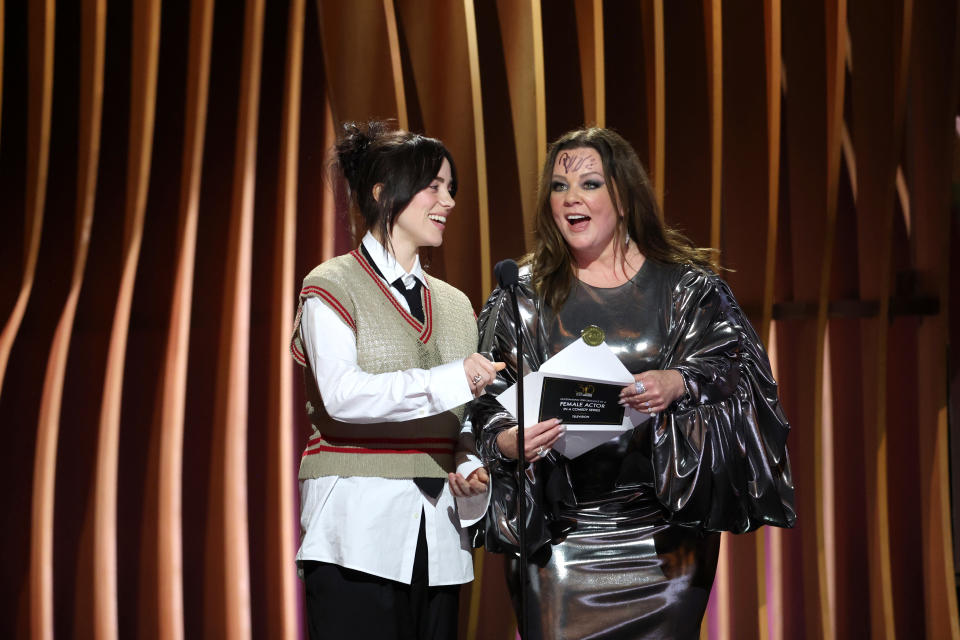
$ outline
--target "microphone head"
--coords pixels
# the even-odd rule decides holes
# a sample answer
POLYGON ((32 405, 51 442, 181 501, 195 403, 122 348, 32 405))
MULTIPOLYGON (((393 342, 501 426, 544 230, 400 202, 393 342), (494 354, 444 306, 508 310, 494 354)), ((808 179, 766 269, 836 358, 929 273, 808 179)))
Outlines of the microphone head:
POLYGON ((519 268, 515 260, 510 259, 506 259, 497 263, 494 268, 494 273, 500 288, 506 290, 518 284, 519 276, 519 268))

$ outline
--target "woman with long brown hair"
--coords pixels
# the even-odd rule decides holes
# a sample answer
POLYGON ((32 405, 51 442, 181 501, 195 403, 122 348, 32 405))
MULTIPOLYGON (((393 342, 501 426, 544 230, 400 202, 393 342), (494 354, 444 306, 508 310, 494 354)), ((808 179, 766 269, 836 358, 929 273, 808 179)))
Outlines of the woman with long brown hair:
POLYGON ((746 532, 764 524, 790 527, 795 521, 792 483, 785 441, 789 426, 782 412, 764 348, 726 285, 710 267, 711 254, 663 224, 649 181, 630 143, 609 129, 591 128, 568 132, 550 147, 540 184, 535 226, 535 250, 525 261, 519 288, 520 319, 515 318, 504 291, 495 290, 480 315, 480 351, 508 365, 473 408, 472 419, 483 459, 493 476, 494 496, 485 529, 487 550, 511 553, 508 581, 516 608, 520 570, 528 573, 529 638, 697 638, 714 576, 721 531, 746 532), (625 434, 570 460, 550 448, 564 435, 564 426, 553 418, 525 429, 525 451, 518 452, 516 420, 496 402, 496 395, 577 339, 590 325, 602 329, 607 344, 634 375, 635 383, 621 390, 621 403, 653 417, 625 434), (521 455, 533 474, 534 515, 527 520, 529 565, 521 568, 515 556, 517 521, 510 502, 517 491, 513 471, 521 455), (522 322, 525 338, 523 363, 517 363, 514 321, 522 322))

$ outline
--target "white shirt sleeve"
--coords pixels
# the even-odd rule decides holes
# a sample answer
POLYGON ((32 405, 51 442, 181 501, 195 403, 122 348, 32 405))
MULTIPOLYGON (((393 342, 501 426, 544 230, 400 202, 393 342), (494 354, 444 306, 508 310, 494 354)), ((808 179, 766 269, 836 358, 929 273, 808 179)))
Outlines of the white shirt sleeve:
POLYGON ((356 341, 352 331, 337 314, 315 297, 304 300, 300 326, 301 337, 306 355, 312 364, 318 388, 327 412, 332 418, 344 422, 365 423, 378 422, 388 418, 392 421, 401 421, 434 415, 469 402, 473 397, 460 360, 429 369, 414 369, 378 374, 365 373, 357 364, 356 341))
MULTIPOLYGON (((461 527, 465 528, 479 521, 485 514, 490 502, 492 494, 491 482, 488 481, 486 493, 467 498, 455 497, 459 520, 461 527)), ((479 458, 473 454, 468 454, 467 459, 458 465, 457 472, 466 478, 474 471, 483 466, 479 458)))

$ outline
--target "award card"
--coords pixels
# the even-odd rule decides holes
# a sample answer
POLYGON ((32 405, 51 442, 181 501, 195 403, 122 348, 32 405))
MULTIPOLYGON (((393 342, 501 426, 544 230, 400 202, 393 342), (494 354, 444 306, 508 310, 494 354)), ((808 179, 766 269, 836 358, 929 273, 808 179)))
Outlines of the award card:
MULTIPOLYGON (((619 404, 619 393, 623 386, 633 383, 634 378, 605 342, 594 339, 595 345, 584 341, 589 336, 586 331, 584 335, 543 363, 539 371, 529 373, 524 378, 524 426, 528 427, 548 418, 559 417, 564 421, 566 432, 552 448, 569 458, 574 458, 605 442, 615 438, 650 418, 650 414, 639 412, 619 404)), ((517 384, 497 396, 498 401, 513 415, 517 415, 517 384)))

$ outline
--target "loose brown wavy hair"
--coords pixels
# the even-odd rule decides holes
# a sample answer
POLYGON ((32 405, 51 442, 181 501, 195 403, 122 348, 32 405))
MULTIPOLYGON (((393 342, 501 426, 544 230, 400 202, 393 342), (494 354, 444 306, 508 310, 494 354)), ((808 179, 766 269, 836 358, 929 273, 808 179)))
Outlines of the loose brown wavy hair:
POLYGON ((647 259, 663 263, 689 263, 712 268, 715 251, 708 248, 699 248, 683 234, 663 224, 650 180, 632 146, 621 136, 611 129, 591 127, 570 131, 558 138, 549 148, 539 184, 534 226, 534 251, 522 261, 532 266, 532 283, 537 294, 554 310, 559 310, 567 298, 576 278, 574 258, 554 220, 550 203, 553 168, 558 154, 564 150, 589 147, 595 149, 601 157, 605 179, 611 184, 610 193, 614 206, 622 215, 617 226, 615 246, 622 252, 626 233, 647 259))

